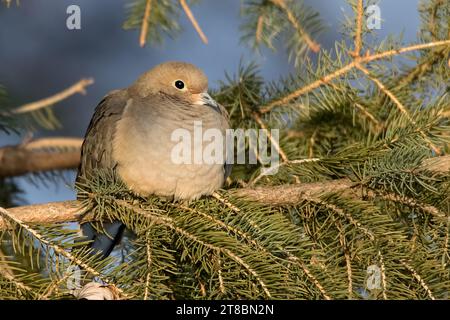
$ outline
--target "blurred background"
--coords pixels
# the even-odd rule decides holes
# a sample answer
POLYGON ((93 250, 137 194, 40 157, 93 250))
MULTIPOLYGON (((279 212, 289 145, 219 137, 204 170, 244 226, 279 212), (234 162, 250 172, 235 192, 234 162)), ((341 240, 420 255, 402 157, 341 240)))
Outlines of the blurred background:
MULTIPOLYGON (((139 31, 126 31, 122 29, 127 1, 123 0, 21 0, 18 7, 13 4, 8 10, 4 5, 0 5, 0 84, 5 86, 13 104, 17 106, 50 96, 68 87, 84 77, 94 77, 95 83, 87 88, 87 95, 75 95, 58 104, 54 109, 63 127, 54 131, 40 131, 33 137, 58 136, 83 137, 96 105, 109 91, 130 85, 138 76, 156 64, 170 60, 181 60, 195 64, 205 71, 210 81, 210 88, 216 88, 219 80, 224 79, 225 72, 232 75, 236 72, 240 61, 246 62, 255 61, 260 67, 266 81, 275 80, 294 71, 294 66, 289 64, 281 42, 277 54, 267 49, 257 53, 240 41, 240 0, 204 0, 191 8, 199 23, 209 40, 209 45, 203 44, 187 18, 182 14, 180 22, 184 30, 174 39, 166 38, 161 46, 150 41, 144 49, 139 46, 139 31), (66 25, 66 8, 74 3, 81 8, 81 30, 67 30, 66 25)), ((419 0, 380 0, 378 4, 381 10, 381 30, 377 30, 377 35, 380 39, 392 33, 397 35, 403 33, 405 42, 415 42, 419 21, 417 7, 419 0)), ((339 28, 345 14, 352 16, 351 11, 345 0, 308 0, 303 1, 319 12, 327 29, 317 40, 325 49, 334 47, 335 40, 341 39, 339 28)), ((56 185, 33 184, 25 177, 16 179, 24 193, 23 198, 26 203, 38 203, 74 199, 73 183, 75 172, 67 174, 67 182, 62 181, 56 185)), ((0 133, 0 146, 21 143, 22 137, 0 133)))

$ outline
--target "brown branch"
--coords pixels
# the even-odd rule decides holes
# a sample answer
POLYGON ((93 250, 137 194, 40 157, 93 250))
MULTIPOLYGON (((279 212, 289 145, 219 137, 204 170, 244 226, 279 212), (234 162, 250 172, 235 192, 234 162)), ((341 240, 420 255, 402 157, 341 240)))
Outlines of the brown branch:
POLYGON ((395 86, 398 90, 406 86, 412 82, 415 81, 425 74, 430 71, 435 63, 443 59, 445 59, 445 55, 446 49, 445 47, 438 49, 434 51, 430 57, 418 64, 413 67, 397 80, 395 86))
POLYGON ((413 276, 419 283, 422 287, 427 293, 427 294, 431 300, 435 300, 435 297, 434 297, 432 292, 421 276, 419 275, 413 267, 402 260, 401 263, 407 270, 411 272, 413 276))
POLYGON ((316 53, 320 51, 320 44, 314 41, 311 37, 306 31, 299 23, 297 19, 293 13, 287 6, 284 0, 271 0, 274 4, 283 10, 286 14, 289 21, 300 35, 305 41, 308 46, 312 51, 316 53))
POLYGON ((422 44, 414 45, 398 49, 390 50, 375 54, 362 56, 354 59, 353 61, 339 69, 297 90, 280 99, 274 101, 262 107, 260 111, 262 113, 266 113, 278 106, 288 103, 288 102, 317 88, 328 83, 338 77, 347 73, 359 64, 362 64, 409 52, 419 50, 435 47, 437 46, 450 45, 450 40, 443 40, 445 41, 440 41, 422 44))
POLYGON ((386 276, 385 264, 384 263, 383 254, 382 256, 380 249, 378 252, 379 260, 381 268, 381 277, 382 291, 382 295, 384 300, 387 300, 386 287, 387 287, 386 276))
POLYGON ((246 198, 253 201, 268 205, 276 206, 293 205, 298 204, 299 200, 304 199, 312 198, 316 195, 325 192, 338 192, 350 189, 353 185, 352 181, 345 179, 339 179, 330 181, 322 182, 288 185, 268 187, 247 188, 237 189, 231 192, 236 196, 246 198))
MULTIPOLYGON (((406 117, 410 123, 416 126, 416 122, 412 118, 408 110, 393 93, 393 92, 388 89, 380 80, 370 74, 369 70, 358 64, 356 68, 363 72, 367 77, 369 79, 376 84, 380 91, 387 95, 397 107, 406 117)), ((442 154, 439 148, 433 144, 422 130, 418 131, 437 155, 442 154)))
MULTIPOLYGON (((39 204, 16 207, 7 209, 9 214, 26 223, 32 224, 35 223, 60 223, 78 221, 86 210, 79 201, 72 201, 51 202, 44 204, 39 204)), ((6 227, 5 223, 0 218, 0 230, 6 227)))
POLYGON ((376 128, 380 128, 381 126, 380 122, 375 118, 375 116, 370 113, 365 107, 358 103, 355 103, 356 108, 358 108, 366 117, 368 119, 374 124, 376 128))
POLYGON ((255 120, 259 125, 261 128, 267 131, 267 134, 271 142, 274 146, 277 151, 280 155, 283 161, 287 162, 289 160, 287 156, 283 150, 281 148, 278 143, 273 137, 265 124, 261 118, 258 114, 254 113, 253 116, 255 120))
POLYGON ((258 17, 257 24, 255 37, 256 39, 256 43, 260 43, 261 42, 263 26, 264 24, 264 17, 265 16, 261 15, 258 17))
POLYGON ((21 106, 11 111, 14 114, 20 114, 35 111, 55 104, 77 93, 86 94, 86 87, 94 83, 94 81, 91 77, 86 79, 82 79, 78 82, 63 91, 52 96, 44 99, 21 106))
POLYGON ((358 0, 356 12, 356 31, 354 44, 355 46, 354 51, 352 54, 355 58, 360 56, 361 49, 362 45, 362 36, 361 38, 362 32, 363 9, 363 0, 358 0))
MULTIPOLYGON (((264 204, 275 206, 293 205, 304 199, 317 199, 317 196, 327 192, 343 192, 351 196, 359 195, 352 188, 359 185, 347 179, 338 179, 329 181, 288 185, 251 188, 232 189, 228 191, 233 196, 244 197, 250 200, 264 204)), ((27 223, 58 223, 74 221, 78 221, 85 211, 80 202, 75 201, 66 201, 17 207, 8 209, 8 212, 13 216, 27 223)), ((432 171, 436 173, 445 173, 449 171, 450 167, 450 155, 428 159, 423 162, 420 168, 432 171)), ((442 218, 442 213, 433 207, 404 199, 401 202, 407 205, 416 206, 421 208, 432 215, 438 217, 442 218)), ((213 193, 214 197, 239 213, 239 209, 227 201, 217 193, 213 193)), ((152 218, 161 220, 161 223, 168 223, 165 217, 155 216, 152 218)), ((119 205, 127 206, 128 204, 122 200, 116 200, 119 205)), ((397 201, 397 198, 387 195, 386 200, 397 201)), ((0 218, 0 229, 5 227, 0 218)))
POLYGON ((17 176, 29 173, 57 170, 73 169, 78 167, 80 160, 80 150, 82 139, 58 138, 47 138, 33 141, 25 145, 7 146, 0 148, 0 177, 6 177, 17 176), (64 152, 44 150, 47 148, 56 148, 54 147, 65 148, 69 148, 69 150, 64 152))
POLYGON ((139 42, 141 47, 145 47, 148 31, 149 19, 150 15, 152 0, 147 0, 142 23, 141 28, 140 38, 139 42))
POLYGON ((205 44, 208 44, 208 40, 206 36, 203 32, 193 14, 186 2, 185 0, 180 0, 180 3, 186 15, 190 21, 194 28, 197 32, 201 39, 205 44))
POLYGON ((338 221, 336 225, 339 231, 339 239, 345 258, 347 271, 348 287, 348 298, 349 300, 353 299, 353 287, 352 272, 351 259, 350 254, 348 249, 344 232, 342 226, 342 224, 338 221))

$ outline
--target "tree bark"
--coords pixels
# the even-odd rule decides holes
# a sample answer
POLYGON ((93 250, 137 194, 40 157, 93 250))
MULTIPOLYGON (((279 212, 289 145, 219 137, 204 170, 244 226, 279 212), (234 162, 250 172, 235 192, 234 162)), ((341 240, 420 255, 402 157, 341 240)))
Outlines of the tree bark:
MULTIPOLYGON (((80 150, 81 142, 77 148, 70 147, 68 151, 53 151, 39 148, 39 149, 30 148, 26 145, 8 146, 0 148, 0 178, 18 176, 31 173, 59 170, 74 169, 78 167, 81 155, 80 150)), ((40 140, 37 140, 31 144, 39 144, 40 140)))

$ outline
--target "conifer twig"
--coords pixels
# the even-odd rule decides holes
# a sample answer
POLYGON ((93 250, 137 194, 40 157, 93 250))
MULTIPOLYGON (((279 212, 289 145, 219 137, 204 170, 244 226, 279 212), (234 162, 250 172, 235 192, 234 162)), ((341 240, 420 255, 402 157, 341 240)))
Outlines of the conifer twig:
POLYGON ((271 102, 266 105, 261 107, 260 112, 265 113, 269 112, 276 107, 287 103, 294 99, 299 97, 323 85, 327 84, 334 79, 347 73, 358 65, 382 59, 401 54, 413 51, 426 49, 438 46, 450 45, 450 40, 442 40, 444 41, 439 41, 422 44, 413 45, 397 49, 389 50, 378 53, 357 57, 353 61, 333 72, 328 74, 321 78, 301 88, 300 88, 281 98, 271 102))
POLYGON ((256 31, 255 35, 256 43, 260 43, 261 41, 263 28, 264 22, 264 17, 265 16, 261 15, 258 17, 256 31))
POLYGON ((151 239, 147 238, 146 245, 147 265, 148 271, 146 277, 145 287, 144 300, 148 300, 149 294, 149 289, 151 277, 152 263, 152 253, 151 249, 150 240, 151 239))
POLYGON ((273 166, 265 171, 260 173, 257 177, 249 182, 249 186, 255 185, 260 179, 283 166, 285 166, 291 164, 301 164, 306 163, 317 162, 321 160, 320 158, 309 158, 307 159, 302 159, 290 160, 278 163, 277 165, 273 166))
POLYGON ((293 26, 299 34, 305 41, 308 46, 312 51, 316 53, 320 51, 320 45, 311 38, 311 37, 306 31, 299 23, 293 12, 288 8, 286 3, 285 0, 271 0, 274 4, 283 10, 286 14, 289 21, 293 26))
POLYGON ((112 283, 110 279, 106 278, 102 275, 96 270, 69 252, 65 250, 61 247, 53 243, 46 239, 40 234, 15 216, 11 214, 6 210, 0 207, 0 215, 4 219, 8 219, 12 221, 16 224, 21 226, 25 230, 29 233, 37 240, 44 245, 50 247, 56 253, 66 258, 77 265, 85 270, 94 276, 98 277, 112 288, 121 295, 126 298, 128 297, 121 289, 117 287, 112 283))
POLYGON ((386 280, 386 273, 384 261, 383 256, 380 250, 378 250, 378 254, 380 262, 381 270, 381 277, 382 291, 382 295, 384 300, 387 300, 386 287, 387 287, 386 280))
POLYGON ((405 261, 402 260, 400 261, 403 266, 412 273, 413 277, 417 280, 422 287, 427 293, 427 294, 431 300, 435 300, 435 298, 429 287, 425 282, 423 279, 412 266, 405 262, 405 261))
POLYGON ((208 40, 206 36, 200 27, 192 12, 186 2, 186 0, 180 0, 180 3, 186 15, 192 24, 194 28, 203 42, 206 44, 208 44, 208 40))
POLYGON ((345 258, 347 270, 348 288, 348 298, 350 301, 353 297, 353 283, 352 276, 351 259, 348 250, 344 233, 342 229, 342 226, 340 222, 337 222, 337 227, 339 231, 339 239, 345 258))
MULTIPOLYGON (((232 189, 226 192, 238 197, 244 197, 257 202, 270 204, 274 206, 293 205, 298 204, 299 200, 304 199, 313 198, 317 195, 330 192, 342 192, 346 190, 350 190, 359 184, 347 179, 337 179, 328 181, 265 187, 232 189)), ((23 206, 8 208, 8 213, 27 223, 57 223, 74 221, 78 221, 87 209, 83 207, 81 201, 63 201, 40 204, 23 206)), ((432 171, 438 173, 447 173, 450 169, 450 155, 429 158, 424 160, 420 168, 432 171)), ((419 207, 424 210, 437 217, 446 217, 440 211, 433 207, 429 206, 424 206, 411 199, 404 198, 402 202, 407 205, 419 207)), ((214 197, 232 210, 239 214, 241 210, 232 204, 218 193, 216 192, 212 195, 214 197)), ((165 216, 157 215, 153 213, 143 211, 142 215, 152 215, 152 218, 159 221, 158 223, 171 223, 171 219, 165 216)), ((386 196, 387 200, 397 201, 402 200, 392 196, 386 196)), ((118 204, 126 206, 128 204, 122 200, 116 200, 118 204)), ((0 230, 6 226, 0 218, 0 230)))
POLYGON ((80 138, 56 137, 52 137, 50 138, 42 138, 30 141, 22 145, 22 147, 28 150, 32 150, 52 148, 67 148, 80 149, 84 140, 80 138))
MULTIPOLYGON (((380 91, 381 91, 391 99, 397 107, 406 117, 410 123, 416 126, 416 122, 412 118, 408 110, 393 93, 393 92, 388 89, 380 80, 370 74, 369 70, 357 63, 356 68, 363 72, 367 77, 369 79, 376 84, 380 91)), ((422 130, 419 130, 420 133, 430 146, 437 155, 442 154, 439 148, 433 144, 422 130)))
POLYGON ((363 7, 363 0, 358 0, 356 12, 356 30, 354 44, 354 49, 353 54, 352 52, 353 57, 359 57, 360 55, 362 44, 362 30, 363 12, 364 8, 363 7))
POLYGON ((152 2, 152 0, 147 0, 146 3, 144 14, 141 26, 141 29, 139 42, 141 47, 144 47, 146 43, 148 31, 150 14, 151 10, 152 2))
POLYGON ((70 87, 50 97, 34 102, 23 105, 17 108, 12 110, 11 113, 16 114, 21 114, 35 111, 44 108, 48 107, 57 103, 77 93, 86 94, 86 87, 94 83, 94 80, 91 78, 82 79, 70 87))
POLYGON ((16 288, 27 292, 33 292, 33 289, 17 279, 14 274, 13 270, 9 267, 7 258, 6 257, 3 253, 3 252, 0 247, 0 276, 1 276, 10 282, 13 283, 16 288))
POLYGON ((266 130, 268 136, 271 142, 274 146, 277 151, 281 157, 283 161, 287 162, 289 160, 287 156, 283 150, 281 148, 278 143, 273 137, 265 124, 259 115, 260 114, 254 113, 253 116, 255 120, 259 125, 262 129, 266 130))

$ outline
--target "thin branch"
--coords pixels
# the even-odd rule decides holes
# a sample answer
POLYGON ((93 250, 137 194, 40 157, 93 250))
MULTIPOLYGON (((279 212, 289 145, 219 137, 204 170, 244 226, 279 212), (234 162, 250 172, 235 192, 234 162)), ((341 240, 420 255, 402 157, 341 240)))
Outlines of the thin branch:
POLYGON ((51 106, 77 93, 86 94, 86 87, 94 83, 94 81, 91 77, 86 79, 82 79, 78 82, 63 91, 52 96, 32 103, 26 104, 15 109, 11 111, 14 114, 21 114, 34 111, 51 106))
POLYGON ((288 8, 284 0, 271 0, 274 4, 283 10, 286 14, 289 21, 293 26, 299 34, 305 41, 308 46, 312 51, 316 53, 320 51, 320 44, 314 41, 311 37, 306 31, 299 23, 293 12, 288 8))
POLYGON ((314 152, 314 148, 316 136, 317 136, 318 128, 316 128, 311 136, 309 140, 310 144, 308 148, 309 150, 308 155, 309 159, 315 159, 313 158, 314 152))
POLYGON ((371 121, 372 121, 375 126, 375 127, 380 128, 381 126, 380 122, 375 118, 375 116, 370 113, 365 107, 358 103, 355 103, 355 106, 364 113, 365 116, 371 121))
POLYGON ((206 36, 203 32, 193 14, 190 9, 185 0, 180 0, 180 3, 186 15, 192 24, 194 28, 197 32, 201 39, 205 44, 208 44, 208 40, 206 36))
POLYGON ((225 288, 222 273, 222 266, 220 258, 220 252, 218 252, 218 270, 219 288, 221 293, 224 294, 225 294, 225 288))
POLYGON ((359 64, 362 64, 378 60, 397 55, 413 51, 426 49, 438 46, 450 45, 450 40, 442 40, 444 41, 439 41, 422 44, 414 45, 398 49, 390 50, 375 54, 357 57, 353 61, 339 69, 297 90, 280 99, 274 101, 260 108, 260 113, 267 113, 276 107, 287 103, 294 99, 330 82, 336 78, 345 74, 351 70, 359 64))
POLYGON ((431 300, 435 300, 435 298, 432 293, 430 289, 423 279, 412 266, 411 266, 404 261, 400 261, 403 266, 411 272, 413 276, 419 283, 426 292, 431 300))
POLYGON ((378 254, 380 262, 381 270, 381 277, 382 291, 382 295, 384 300, 387 300, 386 287, 387 287, 386 276, 385 264, 384 263, 383 255, 382 255, 380 250, 379 249, 378 254))
POLYGON ((344 231, 342 230, 342 226, 340 222, 337 222, 336 224, 339 231, 339 239, 345 258, 347 270, 348 286, 348 298, 349 300, 353 299, 353 286, 352 275, 351 260, 348 248, 347 247, 344 231))
POLYGON ((140 38, 139 42, 141 47, 145 47, 148 31, 149 23, 149 19, 151 10, 152 0, 147 0, 146 3, 143 20, 142 21, 141 29, 140 38))
POLYGON ((55 137, 53 138, 45 138, 33 140, 22 145, 22 147, 28 150, 44 149, 51 148, 67 148, 80 149, 83 143, 83 139, 79 138, 55 137))
POLYGON ((50 284, 45 291, 42 294, 41 293, 37 299, 38 300, 48 300, 48 299, 53 292, 57 290, 59 286, 71 276, 73 275, 73 274, 67 270, 62 277, 58 280, 50 284))
POLYGON ((294 256, 290 253, 288 255, 290 260, 292 260, 298 263, 303 270, 307 276, 314 284, 319 290, 325 299, 326 300, 331 300, 331 297, 329 296, 324 288, 304 264, 302 263, 298 257, 294 256))
MULTIPOLYGON (((60 223, 74 221, 78 221, 86 210, 79 201, 62 201, 60 202, 53 202, 42 204, 30 205, 12 208, 8 208, 8 213, 15 218, 30 224, 35 223, 60 223)), ((7 226, 3 219, 0 219, 0 230, 5 228, 7 226)))
MULTIPOLYGON (((410 123, 416 126, 416 122, 412 118, 409 113, 408 110, 392 92, 378 79, 370 74, 369 70, 358 64, 357 63, 356 68, 363 72, 368 78, 376 84, 380 91, 381 91, 391 99, 397 107, 406 117, 410 123)), ((427 142, 436 154, 442 154, 439 148, 433 144, 422 130, 419 131, 422 136, 427 142)))
POLYGON ((248 183, 251 186, 256 184, 260 179, 269 174, 273 172, 283 166, 285 166, 291 164, 301 164, 306 163, 317 162, 321 160, 320 158, 309 158, 307 159, 302 159, 290 160, 278 163, 277 165, 273 166, 266 170, 262 172, 254 179, 248 183))
POLYGON ((356 65, 356 68, 363 72, 367 77, 368 78, 375 83, 380 90, 381 91, 390 98, 401 112, 406 116, 408 120, 414 124, 415 124, 414 120, 411 117, 407 109, 391 91, 387 89, 385 85, 379 80, 371 75, 369 71, 369 70, 360 65, 356 65))
POLYGON ((353 57, 359 57, 360 55, 361 50, 362 46, 362 30, 363 10, 364 10, 363 5, 363 0, 358 0, 356 12, 356 31, 354 45, 354 52, 352 53, 353 57))
POLYGON ((147 269, 148 267, 146 278, 145 289, 144 300, 148 300, 149 295, 149 291, 151 276, 151 271, 153 267, 152 264, 152 251, 150 243, 150 237, 148 237, 147 240, 146 244, 147 264, 147 269))
POLYGON ((255 32, 256 43, 260 43, 262 35, 263 28, 264 22, 264 16, 262 15, 261 14, 258 18, 257 22, 256 33, 255 32))
POLYGON ((265 124, 261 118, 257 113, 254 113, 253 116, 255 120, 259 125, 262 129, 266 130, 268 136, 271 142, 274 146, 277 151, 280 155, 283 161, 289 161, 288 157, 287 156, 283 150, 281 148, 278 143, 273 137, 265 124))

